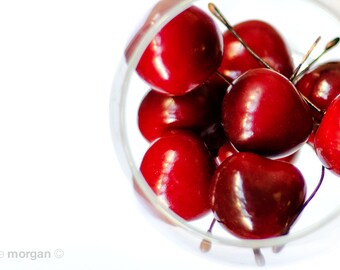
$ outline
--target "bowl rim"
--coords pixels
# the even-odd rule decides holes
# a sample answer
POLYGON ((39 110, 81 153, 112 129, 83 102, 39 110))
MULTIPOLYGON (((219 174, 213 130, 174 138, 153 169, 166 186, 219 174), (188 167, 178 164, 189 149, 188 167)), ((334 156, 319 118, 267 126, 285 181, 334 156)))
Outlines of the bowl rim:
MULTIPOLYGON (((131 77, 134 72, 141 57, 147 46, 158 32, 165 25, 178 14, 188 8, 199 0, 182 0, 172 7, 159 18, 144 34, 131 54, 127 64, 124 56, 118 66, 126 66, 125 74, 122 77, 122 72, 119 68, 115 76, 111 91, 109 109, 110 126, 112 139, 115 147, 116 153, 126 175, 130 179, 135 181, 145 197, 161 215, 165 217, 171 224, 188 232, 195 238, 201 240, 206 239, 212 243, 245 248, 259 248, 280 246, 307 236, 316 231, 328 225, 340 215, 340 205, 332 212, 320 220, 306 227, 285 235, 264 239, 231 239, 209 233, 198 228, 174 213, 160 201, 146 182, 143 176, 133 160, 133 155, 128 142, 127 126, 124 120, 126 117, 125 105, 127 101, 127 94, 131 77)), ((315 3, 332 14, 340 20, 339 16, 320 1, 315 1, 315 3)), ((310 0, 300 0, 305 2, 310 0)))

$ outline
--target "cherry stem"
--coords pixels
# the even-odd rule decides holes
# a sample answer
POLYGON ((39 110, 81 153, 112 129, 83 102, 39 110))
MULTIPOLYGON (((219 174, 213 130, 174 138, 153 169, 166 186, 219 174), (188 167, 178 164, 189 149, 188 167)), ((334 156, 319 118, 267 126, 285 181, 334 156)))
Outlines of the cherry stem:
POLYGON ((296 75, 295 80, 297 80, 309 70, 321 57, 331 49, 335 47, 339 43, 340 39, 340 37, 337 37, 327 43, 324 49, 312 62, 308 64, 306 68, 301 71, 301 72, 296 75))
MULTIPOLYGON (((244 47, 253 57, 261 63, 267 68, 271 70, 275 70, 270 66, 250 48, 240 36, 239 36, 231 25, 216 6, 215 4, 209 2, 208 7, 209 11, 219 20, 223 23, 232 34, 244 47)), ((319 38, 314 42, 312 46, 308 52, 305 56, 303 60, 298 66, 293 73, 293 74, 290 79, 292 83, 296 78, 301 67, 319 41, 321 37, 317 37, 319 38)), ((311 107, 315 110, 321 115, 323 115, 323 111, 320 109, 315 105, 306 97, 302 94, 301 95, 302 97, 309 105, 311 107)), ((228 83, 231 85, 233 84, 227 80, 224 75, 218 72, 215 72, 228 83)), ((336 44, 333 45, 330 43, 329 49, 335 46, 336 44)), ((340 41, 335 39, 332 43, 336 43, 340 41)))
POLYGON ((300 92, 299 92, 302 97, 307 103, 310 107, 311 107, 318 113, 322 116, 323 116, 324 112, 314 104, 304 95, 300 92))
POLYGON ((292 225, 296 220, 301 214, 306 207, 315 196, 318 191, 320 188, 323 182, 325 174, 325 168, 326 167, 322 166, 321 173, 321 175, 318 183, 314 190, 306 201, 305 201, 300 210, 291 223, 292 225))
POLYGON ((260 57, 248 46, 245 42, 236 32, 232 26, 226 19, 218 8, 213 3, 209 3, 208 6, 209 11, 219 20, 223 23, 232 34, 244 47, 253 57, 261 63, 267 68, 271 70, 275 70, 270 66, 260 57))
POLYGON ((319 36, 314 42, 298 66, 297 66, 289 80, 292 82, 294 81, 298 73, 302 66, 308 58, 320 40, 321 38, 321 36, 319 36))
POLYGON ((264 266, 265 264, 265 259, 259 248, 254 248, 253 251, 255 257, 255 261, 258 266, 264 266))
MULTIPOLYGON (((289 80, 293 83, 296 78, 297 78, 299 70, 300 70, 302 66, 308 58, 320 40, 322 38, 319 36, 314 42, 308 51, 305 55, 300 63, 295 69, 289 80)), ((315 110, 321 115, 323 115, 323 111, 320 109, 314 104, 305 96, 301 93, 300 93, 303 98, 308 104, 311 107, 315 110)))
POLYGON ((207 231, 209 233, 211 233, 216 221, 216 217, 215 219, 214 217, 209 228, 207 231))
MULTIPOLYGON (((318 191, 320 188, 323 182, 325 174, 325 168, 326 167, 322 166, 321 173, 321 175, 318 183, 314 190, 309 197, 304 203, 301 208, 299 212, 292 221, 291 224, 293 224, 301 214, 302 212, 305 208, 315 196, 318 191)), ((275 253, 279 253, 284 247, 284 245, 280 245, 282 246, 274 246, 272 247, 272 251, 275 253)), ((288 234, 289 230, 285 233, 288 234)))
POLYGON ((225 81, 228 85, 233 86, 233 84, 225 75, 218 71, 215 71, 216 74, 225 81))
MULTIPOLYGON (((200 248, 201 252, 205 253, 209 251, 210 251, 212 245, 211 241, 207 239, 203 239, 200 244, 200 248)), ((207 233, 211 233, 216 221, 216 220, 214 217, 213 219, 208 230, 207 229, 207 233)))
POLYGON ((302 207, 299 213, 300 214, 305 208, 314 197, 320 188, 323 182, 325 174, 325 168, 326 167, 322 166, 320 179, 317 186, 316 187, 312 193, 302 206, 302 207))

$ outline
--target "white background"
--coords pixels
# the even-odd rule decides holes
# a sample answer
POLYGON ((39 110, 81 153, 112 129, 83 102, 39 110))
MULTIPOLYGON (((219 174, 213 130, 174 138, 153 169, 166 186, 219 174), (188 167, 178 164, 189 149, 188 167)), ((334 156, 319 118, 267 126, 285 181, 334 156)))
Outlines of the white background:
MULTIPOLYGON (((109 124, 109 98, 114 74, 129 36, 141 12, 141 1, 90 0, 28 1, 17 0, 7 1, 1 0, 0 5, 0 269, 7 269, 204 269, 241 269, 237 265, 212 261, 180 247, 173 241, 160 233, 138 210, 130 182, 121 171, 112 143, 109 124), (8 258, 9 251, 51 251, 51 258, 32 260, 28 258, 8 258), (54 253, 58 249, 62 250, 61 258, 55 258, 54 253)), ((339 254, 334 250, 289 265, 289 269, 300 267, 323 267, 326 262, 336 261, 339 254)), ((284 265, 275 269, 285 269, 284 265)))

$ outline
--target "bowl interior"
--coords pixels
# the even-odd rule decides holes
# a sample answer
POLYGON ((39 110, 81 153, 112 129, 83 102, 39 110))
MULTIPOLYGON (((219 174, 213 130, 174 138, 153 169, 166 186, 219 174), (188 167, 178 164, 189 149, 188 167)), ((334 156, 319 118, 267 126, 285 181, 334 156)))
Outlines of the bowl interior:
MULTIPOLYGON (((217 245, 256 248, 277 246, 307 238, 318 239, 323 234, 322 238, 328 238, 325 227, 326 226, 339 224, 340 204, 338 193, 340 189, 340 181, 331 172, 326 172, 325 180, 317 195, 307 207, 288 235, 271 239, 259 240, 243 240, 233 237, 220 226, 215 226, 213 234, 206 233, 213 216, 210 214, 196 221, 187 222, 176 215, 160 202, 148 186, 139 171, 139 166, 144 155, 150 144, 143 138, 138 129, 137 120, 137 115, 139 104, 149 89, 148 85, 134 72, 140 57, 154 35, 171 19, 190 5, 197 5, 208 13, 208 1, 178 1, 177 5, 168 7, 155 20, 145 31, 134 49, 128 62, 123 58, 119 71, 116 75, 111 97, 111 120, 112 132, 117 151, 128 178, 133 179, 142 193, 161 215, 167 219, 170 223, 187 232, 195 239, 208 239, 217 245)), ((293 57, 296 66, 317 37, 322 36, 321 40, 311 57, 318 55, 323 49, 327 42, 336 37, 340 28, 340 19, 333 11, 316 1, 306 0, 291 0, 283 1, 261 0, 242 0, 238 1, 222 0, 213 1, 224 14, 227 19, 233 24, 250 19, 257 19, 266 21, 273 25, 283 36, 293 57)), ((300 151, 295 164, 302 172, 307 182, 307 196, 313 191, 319 180, 321 169, 321 165, 313 150, 307 145, 300 151)), ((339 49, 335 48, 325 55, 318 63, 339 59, 339 49)), ((215 20, 223 32, 225 27, 215 20)))

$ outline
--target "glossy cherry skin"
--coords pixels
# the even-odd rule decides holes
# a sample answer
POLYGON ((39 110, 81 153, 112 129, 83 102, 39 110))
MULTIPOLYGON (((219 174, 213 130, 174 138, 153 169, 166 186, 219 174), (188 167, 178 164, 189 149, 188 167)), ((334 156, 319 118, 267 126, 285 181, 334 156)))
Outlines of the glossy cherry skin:
POLYGON ((138 115, 138 123, 139 129, 144 137, 150 142, 158 138, 167 131, 179 129, 200 130, 212 123, 212 119, 213 115, 211 110, 213 107, 212 99, 209 99, 209 94, 206 88, 199 88, 181 96, 172 96, 153 90, 149 91, 142 101, 139 108, 138 115))
POLYGON ((314 143, 314 147, 319 158, 325 167, 332 171, 335 175, 340 176, 340 94, 331 103, 328 108, 322 120, 318 129, 315 134, 314 143))
POLYGON ((150 29, 154 25, 160 21, 169 11, 171 9, 176 5, 180 3, 183 0, 163 0, 157 2, 149 13, 144 22, 129 42, 124 52, 126 60, 129 62, 132 54, 136 49, 145 35, 150 29))
POLYGON ((189 133, 177 131, 163 136, 154 142, 147 151, 144 156, 141 164, 140 169, 146 181, 158 197, 174 212, 186 220, 192 220, 200 217, 209 211, 209 191, 212 176, 216 167, 216 165, 212 157, 202 141, 195 136, 189 133))
POLYGON ((247 153, 243 152, 232 156, 228 158, 222 163, 217 168, 212 181, 210 197, 212 210, 217 220, 222 223, 227 230, 237 237, 248 239, 261 239, 279 236, 287 233, 298 215, 305 200, 306 192, 306 185, 303 177, 299 170, 289 163, 285 162, 271 160, 252 153, 247 153))
POLYGON ((228 138, 238 151, 249 152, 253 152, 267 157, 276 158, 287 156, 295 152, 305 143, 313 128, 313 121, 308 106, 294 86, 289 80, 277 72, 262 68, 248 71, 239 77, 229 89, 224 98, 222 109, 222 117, 224 129, 228 138))
MULTIPOLYGON (((234 26, 236 32, 254 52, 275 70, 289 78, 293 71, 293 62, 285 42, 283 38, 273 26, 265 22, 257 20, 248 20, 240 23, 234 26)), ((226 31, 223 35, 224 43, 224 51, 222 63, 219 69, 219 71, 232 80, 235 79, 249 69, 260 68, 264 67, 262 63, 255 59, 231 33, 230 31, 226 31)))
MULTIPOLYGON (((303 94, 317 107, 324 112, 326 111, 330 103, 334 100, 336 96, 340 94, 340 62, 328 62, 320 65, 311 71, 303 75, 296 85, 297 89, 303 94)), ((321 120, 322 116, 314 110, 312 110, 315 120, 319 123, 321 120)))
POLYGON ((221 107, 222 101, 228 85, 221 79, 217 76, 212 76, 206 83, 183 95, 179 96, 172 96, 153 90, 149 91, 143 99, 138 110, 138 123, 139 129, 144 137, 150 142, 161 136, 165 133, 171 130, 184 129, 193 131, 199 133, 209 141, 213 131, 215 132, 214 127, 215 123, 220 123, 221 107))
MULTIPOLYGON (((233 145, 227 140, 225 140, 224 144, 219 148, 217 157, 216 158, 217 164, 221 164, 224 160, 231 156, 239 153, 233 145)), ((297 151, 290 155, 285 157, 276 159, 276 160, 283 161, 287 162, 292 163, 294 162, 299 152, 300 151, 297 151)))
POLYGON ((229 140, 225 140, 227 141, 219 148, 217 157, 216 157, 218 165, 219 164, 220 164, 226 159, 231 156, 235 155, 235 154, 239 153, 235 148, 230 142, 229 140))
POLYGON ((184 11, 178 15, 162 28, 159 33, 155 36, 144 52, 137 66, 137 73, 154 89, 172 95, 181 95, 190 91, 206 81, 217 69, 221 63, 223 50, 223 41, 222 34, 211 17, 198 8, 193 6, 184 11))

